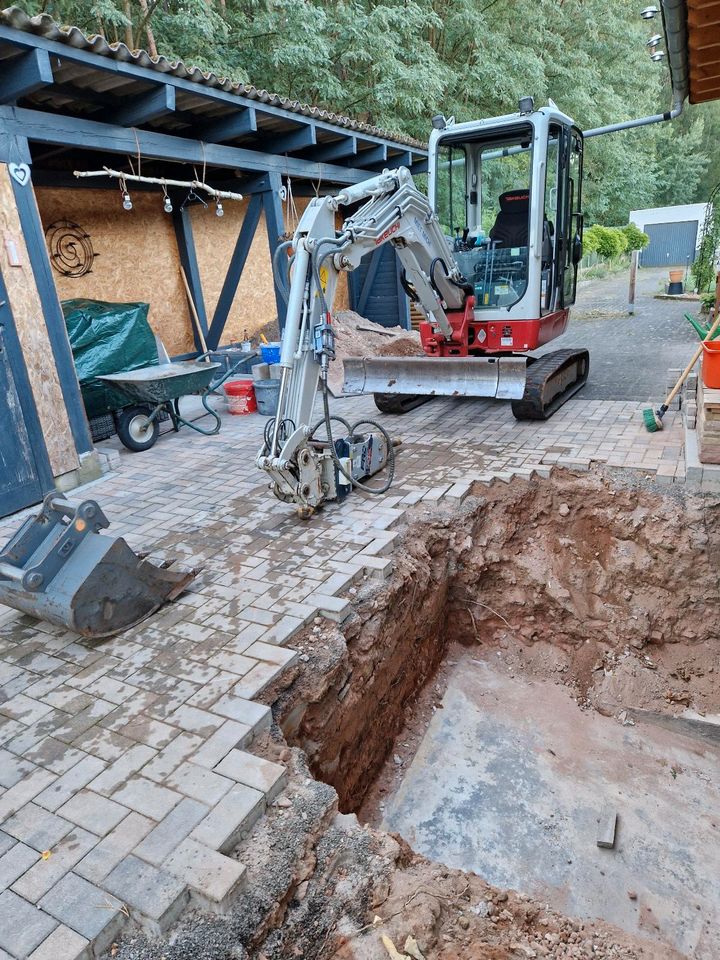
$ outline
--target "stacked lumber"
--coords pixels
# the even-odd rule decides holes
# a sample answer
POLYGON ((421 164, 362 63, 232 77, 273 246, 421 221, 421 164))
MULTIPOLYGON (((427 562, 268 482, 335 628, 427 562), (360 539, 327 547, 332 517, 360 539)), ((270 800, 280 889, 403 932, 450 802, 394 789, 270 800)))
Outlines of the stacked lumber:
POLYGON ((715 464, 720 464, 720 389, 710 389, 704 386, 700 376, 698 380, 697 407, 697 423, 699 458, 702 463, 715 464))

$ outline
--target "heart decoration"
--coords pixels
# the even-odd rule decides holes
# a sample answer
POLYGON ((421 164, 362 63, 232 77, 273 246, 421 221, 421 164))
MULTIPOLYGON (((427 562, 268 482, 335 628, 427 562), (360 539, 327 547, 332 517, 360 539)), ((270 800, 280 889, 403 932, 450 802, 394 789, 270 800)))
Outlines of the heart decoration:
POLYGON ((30 180, 31 173, 30 168, 27 164, 23 163, 20 164, 10 163, 8 167, 9 172, 13 179, 22 186, 25 186, 30 180))

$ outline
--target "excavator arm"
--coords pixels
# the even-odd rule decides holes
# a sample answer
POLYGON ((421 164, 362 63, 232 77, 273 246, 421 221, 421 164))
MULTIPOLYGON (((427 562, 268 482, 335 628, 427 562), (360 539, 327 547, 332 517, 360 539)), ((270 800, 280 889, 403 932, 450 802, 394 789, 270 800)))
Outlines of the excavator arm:
POLYGON ((400 167, 346 189, 334 197, 314 198, 305 210, 292 240, 276 251, 276 278, 288 304, 281 350, 281 377, 277 415, 267 425, 263 446, 257 456, 257 465, 270 475, 272 492, 281 500, 296 503, 301 513, 307 516, 326 500, 342 497, 355 486, 366 488, 363 481, 390 462, 390 475, 394 456, 390 437, 381 425, 370 420, 352 425, 329 414, 327 377, 329 364, 335 355, 331 312, 340 273, 355 270, 364 256, 386 243, 392 243, 403 266, 405 289, 436 329, 449 340, 454 335, 445 310, 461 310, 469 292, 427 198, 415 189, 410 171, 400 167), (359 203, 363 205, 344 222, 339 234, 334 223, 338 209, 359 203), (323 417, 312 416, 319 382, 323 391, 323 417), (333 422, 340 423, 344 430, 333 432, 333 422), (360 427, 375 427, 364 432, 360 427))

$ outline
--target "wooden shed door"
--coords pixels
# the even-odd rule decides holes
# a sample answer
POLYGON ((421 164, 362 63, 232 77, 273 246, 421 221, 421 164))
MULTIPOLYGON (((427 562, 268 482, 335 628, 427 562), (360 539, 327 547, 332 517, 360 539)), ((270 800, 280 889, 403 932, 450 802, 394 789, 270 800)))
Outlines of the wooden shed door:
POLYGON ((52 477, 45 446, 40 429, 24 362, 4 284, 0 275, 0 518, 42 500, 44 493, 53 488, 52 477))

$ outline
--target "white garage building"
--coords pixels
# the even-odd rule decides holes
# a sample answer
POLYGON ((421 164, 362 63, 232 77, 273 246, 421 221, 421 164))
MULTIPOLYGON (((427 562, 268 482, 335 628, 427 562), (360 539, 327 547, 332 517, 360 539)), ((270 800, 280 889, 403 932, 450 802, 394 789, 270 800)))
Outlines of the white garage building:
POLYGON ((685 266, 690 263, 694 262, 699 245, 707 208, 707 203, 697 203, 631 211, 629 220, 649 235, 650 241, 647 247, 641 251, 640 266, 685 266))

